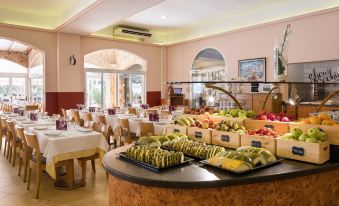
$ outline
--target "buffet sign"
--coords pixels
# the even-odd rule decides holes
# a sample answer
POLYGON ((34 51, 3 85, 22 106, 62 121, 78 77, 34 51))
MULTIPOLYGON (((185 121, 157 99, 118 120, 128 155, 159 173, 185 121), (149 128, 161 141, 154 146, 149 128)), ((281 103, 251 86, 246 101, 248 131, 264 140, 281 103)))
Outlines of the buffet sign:
POLYGON ((320 62, 304 63, 304 82, 321 83, 334 83, 339 82, 339 62, 338 60, 336 61, 328 61, 320 62))

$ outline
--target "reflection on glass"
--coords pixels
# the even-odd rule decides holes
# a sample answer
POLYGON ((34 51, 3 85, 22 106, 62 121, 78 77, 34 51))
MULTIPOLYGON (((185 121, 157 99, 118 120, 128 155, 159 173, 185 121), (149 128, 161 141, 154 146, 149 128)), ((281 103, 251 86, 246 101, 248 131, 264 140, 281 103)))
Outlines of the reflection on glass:
POLYGON ((102 84, 101 73, 87 72, 86 73, 86 86, 87 96, 86 101, 87 106, 90 106, 101 107, 102 98, 101 85, 102 84))
MULTIPOLYGON (((199 52, 194 61, 192 65, 191 73, 192 81, 218 81, 225 80, 225 62, 223 57, 220 52, 215 49, 209 48, 199 52)), ((206 102, 207 97, 218 95, 215 91, 205 88, 201 83, 196 83, 192 85, 191 95, 192 99, 192 107, 199 107, 202 105, 207 104, 211 106, 214 106, 216 102, 215 101, 211 102, 212 101, 206 102)))

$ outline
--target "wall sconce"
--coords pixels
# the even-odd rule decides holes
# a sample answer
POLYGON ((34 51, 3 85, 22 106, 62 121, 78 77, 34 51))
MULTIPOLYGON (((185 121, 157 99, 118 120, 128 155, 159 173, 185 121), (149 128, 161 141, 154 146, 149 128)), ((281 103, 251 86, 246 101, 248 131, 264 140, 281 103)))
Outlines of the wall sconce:
POLYGON ((76 59, 74 55, 74 53, 71 57, 70 55, 69 63, 72 65, 76 65, 76 59))

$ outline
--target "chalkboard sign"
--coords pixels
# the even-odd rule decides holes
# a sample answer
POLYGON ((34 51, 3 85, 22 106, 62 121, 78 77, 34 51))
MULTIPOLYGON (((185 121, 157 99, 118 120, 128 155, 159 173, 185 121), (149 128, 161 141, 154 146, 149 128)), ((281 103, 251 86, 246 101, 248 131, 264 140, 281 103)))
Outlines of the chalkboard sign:
POLYGON ((195 137, 198 138, 202 138, 202 133, 200 132, 195 132, 195 137))
POLYGON ((254 141, 254 139, 251 143, 251 146, 254 147, 261 148, 261 142, 259 141, 254 141))
POLYGON ((304 156, 305 153, 304 148, 300 147, 293 146, 291 149, 292 154, 295 155, 304 156))
POLYGON ((268 128, 274 130, 274 125, 264 125, 265 128, 268 128))
POLYGON ((221 135, 221 141, 228 142, 230 141, 230 136, 228 135, 221 135))
POLYGON ((173 132, 176 133, 180 133, 180 130, 178 129, 173 129, 173 132))

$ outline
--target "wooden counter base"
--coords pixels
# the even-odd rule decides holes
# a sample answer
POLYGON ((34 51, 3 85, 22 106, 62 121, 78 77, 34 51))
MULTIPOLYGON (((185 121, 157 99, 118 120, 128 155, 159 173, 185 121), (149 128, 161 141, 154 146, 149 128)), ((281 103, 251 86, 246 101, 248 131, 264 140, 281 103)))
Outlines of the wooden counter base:
POLYGON ((185 205, 196 206, 200 205, 209 206, 214 206, 229 205, 233 206, 244 205, 258 205, 263 206, 284 205, 298 205, 319 206, 317 205, 332 206, 339 205, 339 169, 327 172, 282 180, 260 183, 243 185, 226 187, 201 189, 178 189, 154 187, 141 185, 129 182, 109 175, 109 206, 160 206, 176 206, 185 205))

